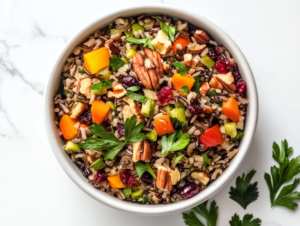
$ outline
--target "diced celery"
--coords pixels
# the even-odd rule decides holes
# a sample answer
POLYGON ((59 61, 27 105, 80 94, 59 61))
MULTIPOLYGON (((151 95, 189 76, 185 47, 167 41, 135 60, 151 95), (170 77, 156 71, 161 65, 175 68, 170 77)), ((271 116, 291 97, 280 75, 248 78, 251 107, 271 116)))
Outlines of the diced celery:
POLYGON ((111 110, 116 110, 116 108, 113 102, 109 101, 107 101, 106 104, 110 106, 111 110))
POLYGON ((121 36, 122 35, 122 31, 118 29, 111 29, 110 32, 111 35, 114 35, 119 34, 121 36))
POLYGON ((146 29, 144 30, 149 30, 153 27, 154 21, 150 20, 150 22, 144 24, 143 27, 146 29))
POLYGON ((97 77, 101 80, 106 80, 110 79, 110 75, 113 73, 109 70, 109 67, 107 67, 101 70, 95 74, 96 76, 97 77))
POLYGON ((151 132, 148 132, 144 135, 146 135, 146 137, 150 138, 148 139, 154 142, 157 141, 157 134, 156 130, 152 130, 151 132))
POLYGON ((132 25, 132 33, 133 35, 135 31, 137 31, 141 30, 143 33, 145 30, 142 26, 137 23, 136 23, 132 25))
POLYGON ((143 192, 143 190, 138 190, 134 192, 131 194, 131 197, 137 200, 141 198, 142 198, 143 192))
POLYGON ((236 137, 237 133, 236 124, 235 122, 230 122, 232 123, 225 123, 224 128, 225 126, 225 134, 231 136, 232 138, 236 137))
POLYGON ((103 87, 102 90, 92 90, 92 92, 96 95, 102 95, 107 94, 107 88, 105 87, 103 87))
POLYGON ((148 99, 144 105, 144 103, 142 104, 141 113, 143 115, 146 117, 149 117, 153 115, 154 114, 155 106, 155 101, 151 99, 148 99))
POLYGON ((161 109, 167 113, 169 114, 169 113, 173 107, 171 105, 167 105, 161 108, 161 109))
POLYGON ((63 93, 66 97, 68 93, 69 95, 70 91, 69 91, 65 89, 64 88, 63 93))
POLYGON ((125 35, 127 36, 131 36, 131 33, 129 31, 125 31, 125 35))
POLYGON ((214 60, 213 60, 207 55, 202 58, 201 59, 201 63, 208 67, 209 68, 213 67, 215 63, 214 60))
POLYGON ((169 114, 171 118, 177 118, 179 122, 183 123, 181 124, 186 124, 185 108, 174 108, 176 109, 172 109, 169 113, 169 114))
POLYGON ((137 54, 137 50, 136 50, 132 48, 131 48, 127 50, 126 53, 127 58, 130 59, 135 55, 136 52, 137 54))
POLYGON ((125 64, 128 64, 130 61, 126 58, 121 58, 121 60, 123 60, 125 64))
POLYGON ((65 151, 68 152, 72 151, 77 152, 81 150, 80 146, 79 145, 72 142, 73 141, 68 141, 65 147, 65 151))
POLYGON ((185 105, 182 103, 178 101, 178 102, 175 103, 175 107, 178 108, 185 108, 185 105))

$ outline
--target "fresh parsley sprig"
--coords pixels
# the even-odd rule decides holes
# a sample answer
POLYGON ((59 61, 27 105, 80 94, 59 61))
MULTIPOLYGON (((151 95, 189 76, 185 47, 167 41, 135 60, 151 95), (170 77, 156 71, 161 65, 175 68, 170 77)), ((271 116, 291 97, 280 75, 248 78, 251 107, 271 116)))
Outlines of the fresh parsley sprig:
POLYGON ((140 161, 134 162, 135 168, 137 172, 139 178, 141 178, 141 176, 142 176, 145 171, 146 173, 146 171, 150 173, 155 180, 156 178, 156 176, 153 170, 149 164, 150 163, 143 164, 143 162, 139 160, 140 161))
POLYGON ((236 187, 231 187, 230 190, 229 195, 230 193, 230 198, 240 204, 245 210, 249 204, 253 202, 258 199, 259 194, 257 186, 258 183, 256 182, 252 184, 250 184, 251 179, 252 179, 256 172, 255 170, 251 170, 247 175, 243 174, 242 177, 237 177, 236 182, 236 187))
POLYGON ((90 168, 96 168, 98 170, 103 169, 106 165, 104 161, 103 157, 101 157, 98 159, 90 165, 90 168))
POLYGON ((146 38, 142 39, 137 39, 131 36, 130 36, 125 39, 125 40, 132 43, 137 44, 144 44, 143 47, 146 48, 144 47, 148 47, 152 50, 154 50, 154 48, 152 44, 151 43, 151 37, 146 38))
POLYGON ((119 68, 123 66, 125 63, 124 61, 117 56, 116 55, 112 55, 112 57, 109 57, 110 62, 109 66, 114 70, 112 71, 116 71, 119 68))
POLYGON ((85 72, 79 68, 78 67, 78 72, 81 74, 85 74, 85 72))
POLYGON ((181 33, 183 33, 183 32, 179 30, 174 27, 169 26, 167 25, 162 21, 158 18, 157 19, 157 20, 159 23, 161 29, 164 33, 167 37, 168 36, 171 41, 174 42, 174 39, 176 31, 177 31, 181 33))
POLYGON ((300 179, 296 178, 292 184, 284 186, 276 199, 276 195, 283 184, 293 179, 296 175, 300 173, 300 155, 290 160, 288 159, 293 151, 293 147, 288 147, 288 142, 285 140, 281 142, 281 150, 276 142, 273 143, 273 153, 272 157, 279 165, 279 167, 275 166, 271 166, 271 174, 265 173, 264 177, 267 184, 269 188, 270 194, 271 206, 283 206, 293 210, 299 205, 295 201, 300 199, 300 192, 293 192, 298 184, 300 179))
POLYGON ((180 161, 183 156, 184 158, 184 154, 181 155, 173 158, 175 163, 175 167, 179 161, 180 161))
POLYGON ((111 88, 112 86, 112 81, 108 80, 104 80, 100 82, 95 84, 91 87, 91 90, 100 90, 100 91, 104 88, 102 87, 107 87, 111 88))
POLYGON ((177 68, 179 68, 179 70, 177 70, 177 74, 178 73, 182 76, 186 75, 188 72, 188 68, 182 64, 178 62, 174 62, 171 64, 177 68))
POLYGON ((142 95, 134 93, 127 93, 126 96, 138 102, 144 103, 146 102, 148 98, 142 95))
POLYGON ((162 149, 161 154, 165 154, 171 151, 178 151, 183 149, 188 145, 190 140, 188 132, 179 137, 179 139, 175 142, 176 139, 179 133, 179 130, 178 130, 173 134, 169 135, 169 137, 168 138, 165 134, 162 138, 161 141, 162 145, 162 149))
POLYGON ((181 93, 185 93, 189 94, 189 91, 188 86, 183 86, 180 91, 181 93))
POLYGON ((128 87, 127 90, 127 91, 134 92, 140 90, 140 86, 130 86, 132 87, 128 87))
POLYGON ((230 226, 260 226, 261 224, 261 220, 258 218, 253 219, 253 215, 252 214, 248 214, 244 215, 243 220, 240 220, 240 219, 239 215, 235 214, 232 218, 230 222, 229 220, 230 226))
POLYGON ((211 161, 211 160, 210 157, 209 159, 207 155, 203 154, 202 153, 203 161, 204 165, 207 166, 211 161))

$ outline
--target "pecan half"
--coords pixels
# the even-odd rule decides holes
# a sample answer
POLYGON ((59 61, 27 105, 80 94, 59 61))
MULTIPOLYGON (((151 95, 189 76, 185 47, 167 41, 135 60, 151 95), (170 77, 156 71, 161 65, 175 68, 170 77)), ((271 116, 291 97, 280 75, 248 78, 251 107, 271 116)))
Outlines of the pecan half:
POLYGON ((136 162, 140 160, 147 162, 149 162, 151 160, 152 156, 152 150, 151 150, 149 142, 145 140, 142 141, 137 143, 133 143, 132 145, 133 153, 133 158, 132 156, 133 162, 136 162))
POLYGON ((201 45, 198 44, 194 46, 188 48, 188 53, 195 54, 199 54, 203 52, 206 48, 206 45, 205 44, 201 45))
POLYGON ((221 89, 225 88, 223 86, 219 81, 216 76, 212 76, 212 77, 209 83, 210 86, 215 88, 223 90, 221 89))
POLYGON ((132 60, 133 68, 135 72, 141 81, 142 83, 146 88, 151 90, 152 88, 152 84, 149 75, 148 70, 144 65, 144 59, 141 53, 139 52, 138 52, 133 56, 132 60))
POLYGON ((223 81, 219 78, 217 78, 218 80, 224 87, 229 93, 235 93, 236 89, 236 85, 234 83, 228 84, 223 81))
POLYGON ((200 92, 202 96, 206 96, 206 95, 208 92, 210 88, 210 87, 208 83, 209 82, 205 82, 201 85, 200 90, 200 92))
POLYGON ((162 190, 167 191, 171 191, 172 189, 172 183, 171 176, 169 170, 162 166, 160 166, 157 171, 157 174, 156 187, 162 190))
POLYGON ((145 54, 146 56, 151 62, 155 67, 155 73, 158 80, 162 78, 164 73, 164 71, 162 61, 161 55, 156 51, 152 51, 151 49, 147 48, 145 48, 145 54))
POLYGON ((202 44, 208 43, 210 40, 210 39, 206 32, 202 30, 196 30, 194 36, 197 42, 197 43, 202 44))
POLYGON ((235 93, 236 89, 236 85, 234 83, 234 78, 231 72, 226 73, 228 74, 218 74, 214 76, 217 78, 217 79, 227 91, 231 93, 235 93))

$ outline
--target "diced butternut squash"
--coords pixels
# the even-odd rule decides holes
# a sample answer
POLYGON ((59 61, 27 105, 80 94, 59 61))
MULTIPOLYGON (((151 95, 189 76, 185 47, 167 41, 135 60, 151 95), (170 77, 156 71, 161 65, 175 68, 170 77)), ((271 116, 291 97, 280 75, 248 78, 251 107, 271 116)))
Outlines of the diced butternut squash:
POLYGON ((84 55, 84 67, 92 74, 94 74, 104 68, 108 66, 109 66, 110 60, 109 61, 110 54, 107 48, 105 47, 103 47, 98 49, 84 55))
POLYGON ((170 134, 175 132, 171 121, 169 115, 164 115, 157 118, 156 118, 154 122, 155 126, 155 130, 156 130, 158 136, 162 136, 166 134, 170 134))
POLYGON ((173 88, 180 91, 183 86, 188 86, 189 92, 193 86, 194 82, 195 82, 195 80, 191 75, 187 74, 183 76, 179 75, 181 74, 175 73, 172 78, 172 80, 173 88))
POLYGON ((111 176, 107 177, 107 181, 108 180, 111 187, 114 188, 124 188, 125 186, 121 180, 120 178, 120 174, 118 174, 111 176))
POLYGON ((180 36, 174 41, 173 46, 173 52, 176 53, 177 51, 177 45, 180 44, 182 48, 182 49, 190 43, 190 41, 189 37, 185 38, 184 38, 180 36))
POLYGON ((76 137, 78 130, 79 129, 74 128, 75 124, 79 121, 71 118, 70 115, 65 114, 61 119, 60 123, 59 121, 59 126, 62 133, 65 139, 70 140, 74 139, 76 137))
POLYGON ((226 102, 224 100, 222 108, 222 113, 228 117, 230 119, 235 122, 238 122, 240 117, 240 112, 237 101, 233 98, 232 97, 228 98, 226 102))
POLYGON ((95 100, 92 104, 91 110, 92 118, 93 122, 100 124, 104 121, 110 109, 110 106, 106 104, 102 101, 95 100))

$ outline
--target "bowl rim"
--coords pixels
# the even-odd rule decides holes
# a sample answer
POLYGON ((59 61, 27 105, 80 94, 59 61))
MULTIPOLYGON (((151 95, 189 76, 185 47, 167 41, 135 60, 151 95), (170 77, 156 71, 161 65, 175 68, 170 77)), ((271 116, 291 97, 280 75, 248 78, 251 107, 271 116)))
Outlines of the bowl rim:
POLYGON ((231 38, 220 28, 211 21, 195 12, 191 13, 190 9, 166 4, 150 4, 152 5, 132 6, 114 11, 93 21, 80 30, 77 34, 72 37, 63 50, 56 61, 51 72, 45 87, 44 98, 44 103, 45 111, 44 120, 47 136, 52 149, 61 166, 74 183, 87 194, 103 204, 125 212, 144 215, 162 215, 185 211, 207 200, 217 193, 236 173, 245 158, 251 144, 258 120, 258 98, 256 84, 250 67, 245 57, 239 48, 231 38), (57 78, 59 78, 62 70, 62 66, 70 53, 75 46, 80 43, 92 33, 92 29, 107 26, 107 22, 121 16, 143 14, 141 13, 152 14, 167 14, 173 17, 184 19, 201 27, 209 33, 216 40, 220 41, 231 53, 238 63, 243 78, 247 84, 247 97, 249 101, 247 112, 245 131, 244 137, 239 147, 239 152, 231 162, 231 164, 217 180, 213 182, 203 191, 194 197, 190 199, 166 205, 142 205, 135 203, 120 200, 94 188, 93 186, 89 184, 75 165, 65 153, 62 148, 62 141, 58 134, 56 125, 53 119, 53 99, 54 93, 57 89, 57 78))

